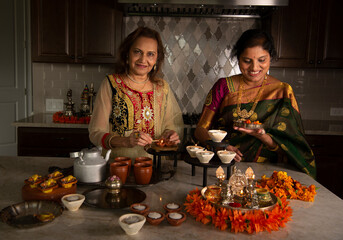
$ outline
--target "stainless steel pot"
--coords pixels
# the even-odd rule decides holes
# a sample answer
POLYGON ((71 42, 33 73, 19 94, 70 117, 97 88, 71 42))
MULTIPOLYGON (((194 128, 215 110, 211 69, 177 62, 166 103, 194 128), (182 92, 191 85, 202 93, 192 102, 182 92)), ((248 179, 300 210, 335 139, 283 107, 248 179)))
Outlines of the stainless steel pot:
POLYGON ((111 150, 107 151, 105 158, 101 157, 102 147, 95 148, 89 149, 84 149, 79 152, 74 152, 70 153, 70 158, 76 158, 74 162, 74 175, 78 180, 79 182, 86 183, 94 183, 104 181, 106 177, 106 164, 110 156, 111 150))

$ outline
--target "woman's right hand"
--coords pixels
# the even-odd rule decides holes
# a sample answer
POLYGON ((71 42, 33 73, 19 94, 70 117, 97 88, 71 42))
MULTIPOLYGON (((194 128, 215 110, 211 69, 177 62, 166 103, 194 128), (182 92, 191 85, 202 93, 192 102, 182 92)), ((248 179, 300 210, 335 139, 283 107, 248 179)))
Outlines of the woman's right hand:
POLYGON ((129 142, 128 144, 129 146, 127 147, 133 147, 137 145, 145 147, 143 146, 145 146, 152 143, 153 140, 149 134, 139 131, 133 131, 128 138, 129 142))
POLYGON ((231 145, 230 145, 226 147, 226 150, 235 152, 236 154, 236 156, 234 158, 235 161, 240 162, 242 159, 243 154, 241 153, 239 149, 231 145))

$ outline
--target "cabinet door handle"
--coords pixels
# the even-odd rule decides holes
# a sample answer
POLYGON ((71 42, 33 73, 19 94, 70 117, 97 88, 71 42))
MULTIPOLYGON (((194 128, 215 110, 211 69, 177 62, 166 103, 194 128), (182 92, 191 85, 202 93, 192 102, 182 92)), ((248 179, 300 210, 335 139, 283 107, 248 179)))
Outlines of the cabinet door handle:
POLYGON ((309 63, 310 64, 314 64, 314 60, 310 60, 309 63))
POLYGON ((321 64, 321 60, 319 60, 318 59, 317 64, 321 64))
POLYGON ((75 56, 73 55, 70 56, 72 57, 70 58, 75 59, 75 56))

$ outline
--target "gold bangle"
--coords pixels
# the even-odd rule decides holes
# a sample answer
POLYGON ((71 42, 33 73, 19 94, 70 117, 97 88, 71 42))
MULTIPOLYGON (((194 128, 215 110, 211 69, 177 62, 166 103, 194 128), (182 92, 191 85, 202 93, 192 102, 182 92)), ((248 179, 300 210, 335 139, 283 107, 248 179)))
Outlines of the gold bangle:
POLYGON ((277 144, 275 145, 277 146, 272 149, 268 147, 266 148, 270 151, 277 151, 279 149, 279 145, 277 144))
POLYGON ((112 149, 113 148, 111 144, 111 141, 114 136, 115 138, 115 135, 111 135, 108 140, 108 145, 109 149, 112 149))

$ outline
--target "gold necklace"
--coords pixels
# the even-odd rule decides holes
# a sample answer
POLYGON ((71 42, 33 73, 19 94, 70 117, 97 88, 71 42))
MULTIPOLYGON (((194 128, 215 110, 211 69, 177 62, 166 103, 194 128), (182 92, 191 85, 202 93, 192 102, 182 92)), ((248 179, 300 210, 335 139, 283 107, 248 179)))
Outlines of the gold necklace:
MULTIPOLYGON (((149 79, 149 77, 147 77, 147 79, 142 82, 138 82, 132 78, 131 77, 128 73, 126 73, 127 77, 132 81, 138 84, 143 84, 144 82, 144 84, 141 89, 142 90, 138 90, 144 92, 143 91, 143 90, 145 87, 145 86, 149 79)), ((132 87, 132 89, 136 90, 138 89, 136 89, 131 86, 130 81, 127 81, 128 84, 131 89, 132 87)))
POLYGON ((267 79, 267 75, 266 75, 258 92, 254 100, 253 105, 249 112, 245 109, 244 108, 241 112, 241 105, 242 93, 244 92, 243 75, 240 80, 240 84, 238 93, 237 106, 236 112, 238 116, 244 119, 248 119, 249 118, 253 115, 261 94, 262 94, 263 90, 265 84, 267 79))
POLYGON ((131 77, 128 73, 126 73, 127 77, 132 81, 137 84, 143 84, 144 82, 144 84, 149 80, 149 76, 147 76, 146 80, 145 80, 141 82, 139 82, 131 77))

